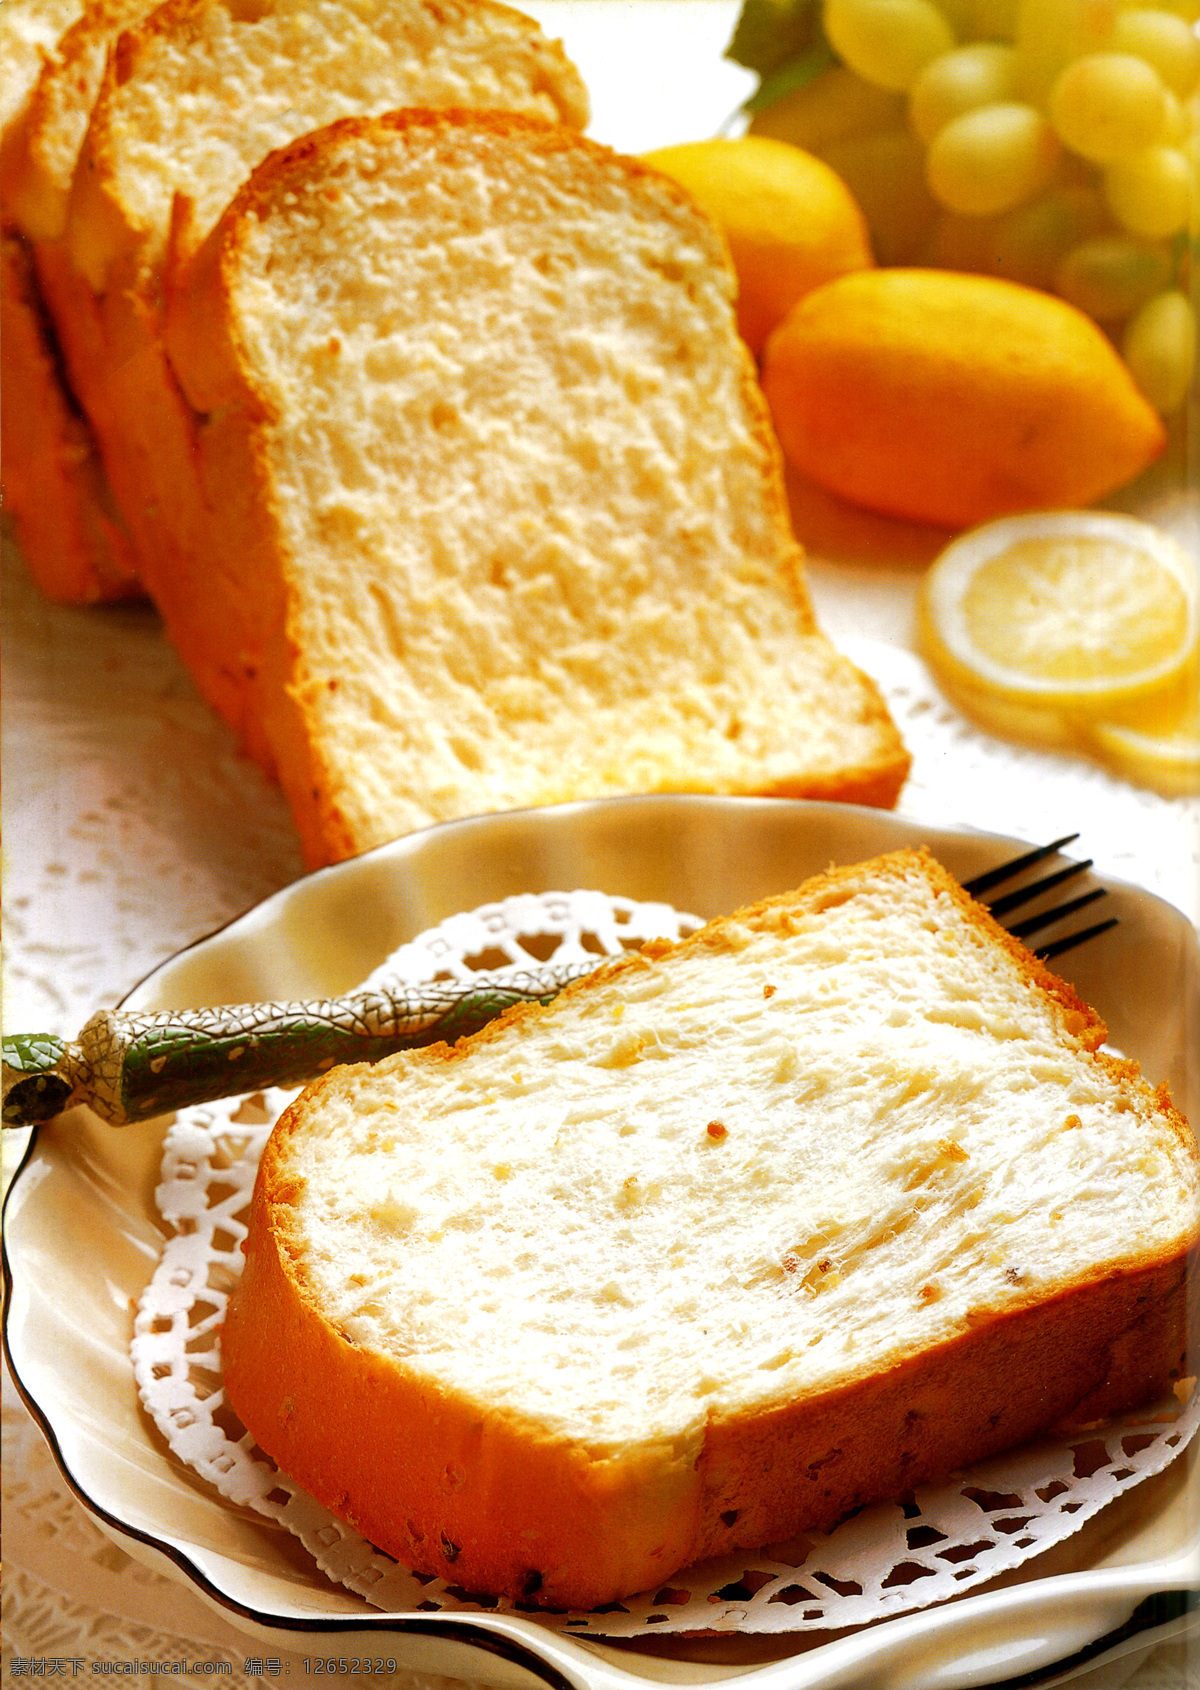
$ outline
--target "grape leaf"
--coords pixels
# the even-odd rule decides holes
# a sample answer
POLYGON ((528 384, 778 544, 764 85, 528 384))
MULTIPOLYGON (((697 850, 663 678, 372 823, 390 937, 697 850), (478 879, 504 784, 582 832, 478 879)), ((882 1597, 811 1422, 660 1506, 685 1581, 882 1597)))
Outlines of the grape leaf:
POLYGON ((800 56, 790 59, 769 75, 762 77, 758 89, 745 101, 742 110, 752 115, 766 109, 791 92, 808 84, 837 63, 835 55, 822 38, 800 56))
POLYGON ((816 0, 745 0, 725 56, 765 78, 812 46, 819 36, 819 8, 816 0))

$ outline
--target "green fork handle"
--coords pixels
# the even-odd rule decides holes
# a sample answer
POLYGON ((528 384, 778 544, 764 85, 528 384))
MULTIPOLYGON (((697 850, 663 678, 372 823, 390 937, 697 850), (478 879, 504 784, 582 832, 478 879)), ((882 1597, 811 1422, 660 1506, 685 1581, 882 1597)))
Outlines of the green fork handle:
POLYGON ((16 1034, 3 1039, 3 1126, 30 1125, 50 1118, 68 1107, 83 1103, 108 1122, 121 1125, 236 1094, 309 1081, 338 1063, 375 1061, 394 1052, 459 1038, 476 1030, 516 1003, 549 1002, 566 984, 595 970, 602 957, 541 969, 360 992, 327 1000, 234 1005, 183 1012, 99 1011, 72 1043, 47 1034, 16 1034))

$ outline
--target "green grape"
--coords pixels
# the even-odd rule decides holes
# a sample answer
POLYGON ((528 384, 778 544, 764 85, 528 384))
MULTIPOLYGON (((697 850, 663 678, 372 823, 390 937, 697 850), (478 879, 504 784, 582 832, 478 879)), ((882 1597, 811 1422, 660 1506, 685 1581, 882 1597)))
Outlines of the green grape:
POLYGON ((1194 131, 1181 145, 1179 149, 1188 164, 1193 184, 1191 220, 1189 226, 1190 232, 1194 239, 1200 234, 1200 131, 1194 131))
POLYGON ((1092 237, 1071 248, 1058 266, 1053 277, 1054 290, 1069 302, 1101 322, 1121 321, 1170 284, 1173 266, 1168 246, 1139 241, 1129 236, 1109 234, 1092 237))
POLYGON ((922 266, 966 272, 989 273, 994 272, 994 253, 999 218, 963 215, 943 210, 938 217, 921 258, 922 266))
POLYGON ((881 265, 890 266, 917 263, 938 212, 925 181, 924 152, 917 138, 905 128, 865 136, 853 137, 822 148, 818 154, 842 178, 860 207, 867 222, 876 258, 881 265))
POLYGON ((1084 240, 1099 234, 1107 222, 1101 194, 1094 188, 1081 186, 1059 186, 1036 200, 1005 215, 998 222, 991 241, 991 266, 993 272, 1028 286, 1051 290, 1056 270, 1067 252, 1084 240))
POLYGON ((1200 0, 1143 0, 1143 4, 1154 10, 1167 12, 1179 17, 1191 25, 1200 21, 1200 0))
POLYGON ((1059 138, 1072 150, 1094 163, 1106 163, 1152 144, 1160 134, 1167 116, 1166 94, 1158 73, 1145 61, 1130 54, 1093 53, 1074 60, 1056 79, 1049 96, 1049 115, 1059 138))
POLYGON ((1132 54, 1146 61, 1157 71, 1165 86, 1180 98, 1186 98, 1200 82, 1200 40, 1184 20, 1170 13, 1139 6, 1122 10, 1117 16, 1108 46, 1112 51, 1132 54))
POLYGON ((962 39, 971 37, 974 32, 975 22, 975 0, 933 0, 937 7, 945 16, 957 38, 962 39))
POLYGON ((969 215, 988 215, 1006 211, 1027 201, 1048 185, 1059 157, 1059 146, 1046 119, 1034 107, 1014 102, 985 105, 952 120, 939 131, 929 148, 926 161, 927 181, 935 197, 950 210, 969 215))
POLYGON ((1106 201, 1115 219, 1131 233, 1150 239, 1166 238, 1187 227, 1191 217, 1195 187, 1188 159, 1179 149, 1164 146, 1153 146, 1109 164, 1104 174, 1104 190, 1106 201))
POLYGON ((1168 89, 1166 95, 1166 106, 1167 114, 1158 138, 1161 145, 1178 146, 1188 138, 1192 131, 1193 126, 1189 106, 1168 89))
POLYGON ((1018 0, 1015 40, 1020 60, 1020 86, 1024 97, 1038 104, 1045 100, 1057 76, 1073 59, 1101 50, 1105 45, 1115 17, 1116 0, 1018 0))
POLYGON ((1093 187, 1057 186, 1031 203, 995 217, 972 216, 943 212, 937 222, 922 261, 931 267, 987 273, 1047 291, 1052 289, 1055 272, 1068 250, 1107 226, 1107 214, 1099 192, 1093 187))
POLYGON ((1015 48, 994 42, 981 42, 957 48, 938 56, 919 73, 909 93, 909 122, 922 140, 928 145, 946 123, 974 108, 1016 98, 1017 55, 1015 48))
POLYGON ((789 142, 808 151, 817 151, 823 146, 850 136, 894 129, 904 121, 904 97, 866 81, 844 66, 837 64, 808 83, 788 93, 752 117, 749 131, 789 142))
POLYGON ((1015 39, 1019 0, 975 0, 973 27, 970 33, 977 39, 1011 42, 1015 39))
POLYGON ((1149 402, 1164 415, 1169 415, 1182 405, 1191 387, 1196 359, 1196 321, 1188 299, 1178 289, 1169 289, 1154 296, 1131 318, 1123 336, 1122 353, 1136 383, 1149 402))
POLYGON ((847 66, 869 81, 898 92, 906 90, 927 62, 956 45, 954 33, 944 13, 930 0, 824 0, 824 28, 829 43, 847 66))

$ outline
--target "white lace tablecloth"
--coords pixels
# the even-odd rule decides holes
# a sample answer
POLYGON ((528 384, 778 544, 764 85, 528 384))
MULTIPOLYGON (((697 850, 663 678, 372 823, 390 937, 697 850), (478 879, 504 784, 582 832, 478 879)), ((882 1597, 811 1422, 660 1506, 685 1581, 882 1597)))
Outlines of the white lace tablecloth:
MULTIPOLYGON (((8 546, 4 574, 5 634, 6 1025, 74 1035, 94 1008, 115 1001, 160 960, 296 877, 302 868, 284 803, 198 699, 150 610, 141 606, 85 611, 50 606, 37 596, 8 546)), ((917 569, 812 563, 814 589, 826 628, 881 683, 915 760, 900 809, 930 822, 963 822, 1036 840, 1076 830, 1099 870, 1148 886, 1200 920, 1200 803, 1165 800, 1114 779, 1084 760, 1011 747, 977 730, 947 705, 911 648, 910 624, 917 569)), ((93 1659, 227 1659, 240 1682, 258 1650, 189 1590, 146 1570, 110 1543, 69 1495, 37 1431, 7 1381, 4 1402, 5 1480, 4 1651, 7 1676, 15 1659, 93 1659)), ((1160 1648, 1130 1682, 1142 1690, 1181 1690, 1190 1682, 1185 1648, 1160 1648)), ((23 1134, 9 1132, 3 1144, 9 1170, 23 1134)))

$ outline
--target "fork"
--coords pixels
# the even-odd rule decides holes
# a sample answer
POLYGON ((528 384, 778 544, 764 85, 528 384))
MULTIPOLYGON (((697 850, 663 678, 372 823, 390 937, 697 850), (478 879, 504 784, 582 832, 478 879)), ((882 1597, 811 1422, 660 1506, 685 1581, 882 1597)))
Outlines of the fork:
MULTIPOLYGON (((1070 862, 1067 867, 988 901, 987 907, 1009 932, 1023 941, 1045 928, 1070 917, 1106 896, 1106 888, 1096 887, 1072 899, 1011 923, 1003 919, 1011 912, 1072 880, 1093 866, 1093 859, 1070 862)), ((964 890, 981 902, 984 894, 1043 862, 1080 837, 1077 832, 1030 851, 962 883, 964 890)), ((1033 951, 1040 961, 1050 960, 1117 926, 1118 918, 1113 916, 1059 937, 1033 951)))
MULTIPOLYGON (((3 1039, 3 1126, 25 1126, 47 1120, 69 1107, 84 1104, 115 1126, 268 1086, 291 1086, 313 1079, 339 1062, 374 1061, 392 1052, 456 1039, 479 1028, 517 1002, 548 1002, 571 981, 593 971, 605 958, 584 961, 499 974, 479 974, 473 981, 434 982, 373 989, 327 1000, 232 1005, 178 1012, 98 1011, 72 1043, 50 1034, 17 1034, 3 1039)), ((1073 833, 962 883, 976 898, 1042 862, 1080 836, 1073 833)), ((998 919, 1087 870, 1089 859, 997 897, 988 907, 998 919)), ((1061 905, 1017 921, 1007 929, 1022 940, 1106 895, 1099 887, 1061 905)), ((1035 953, 1042 959, 1054 957, 1115 925, 1115 917, 1056 940, 1035 953)))

